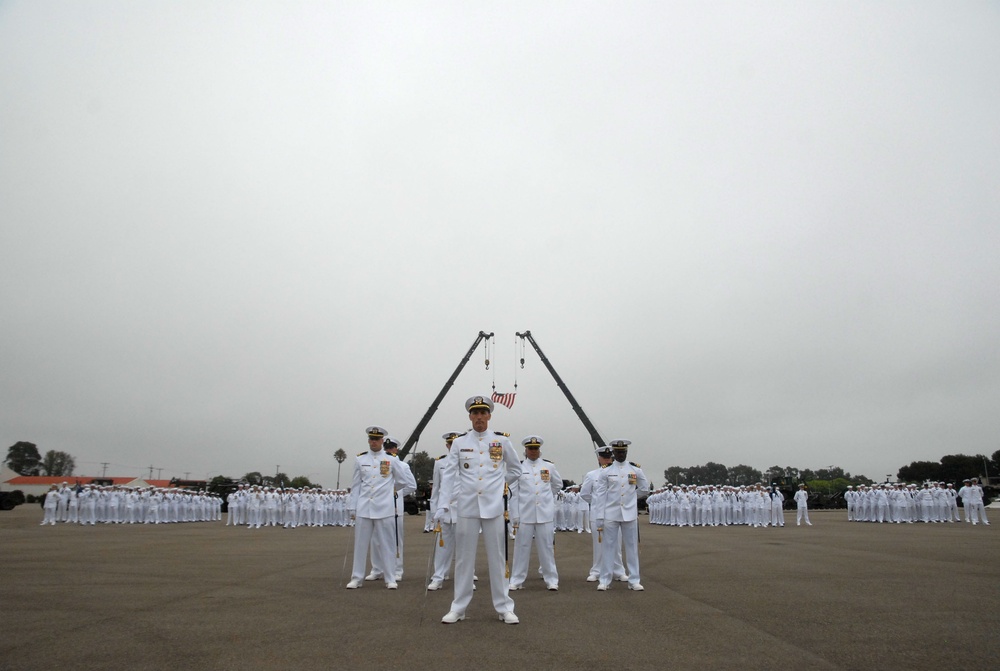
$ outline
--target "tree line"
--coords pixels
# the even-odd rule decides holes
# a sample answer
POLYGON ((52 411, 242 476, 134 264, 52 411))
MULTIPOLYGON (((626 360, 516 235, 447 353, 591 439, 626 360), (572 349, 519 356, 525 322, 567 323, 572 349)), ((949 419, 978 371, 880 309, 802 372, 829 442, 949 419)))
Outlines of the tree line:
POLYGON ((72 476, 75 469, 75 459, 68 453, 62 451, 48 450, 44 456, 40 455, 37 446, 33 443, 25 441, 19 441, 13 445, 9 447, 5 461, 12 470, 22 475, 31 476, 72 476))
MULTIPOLYGON (((836 466, 817 469, 773 466, 764 471, 742 464, 730 467, 713 461, 702 465, 688 467, 672 466, 664 470, 664 477, 667 484, 746 486, 761 483, 772 485, 787 486, 805 483, 813 490, 843 491, 848 485, 873 484, 873 480, 861 475, 855 476, 836 466)), ((918 483, 930 480, 960 484, 964 478, 989 476, 1000 477, 1000 449, 989 458, 984 455, 945 455, 938 462, 918 461, 899 468, 896 475, 897 481, 918 483)))

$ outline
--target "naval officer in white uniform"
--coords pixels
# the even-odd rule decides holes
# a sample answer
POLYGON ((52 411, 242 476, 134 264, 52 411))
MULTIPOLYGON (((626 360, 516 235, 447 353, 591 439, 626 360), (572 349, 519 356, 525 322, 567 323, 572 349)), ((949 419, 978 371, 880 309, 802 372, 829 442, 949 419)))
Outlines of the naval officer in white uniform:
POLYGON ((647 493, 650 489, 648 480, 638 465, 627 461, 628 440, 615 440, 610 443, 614 460, 609 466, 601 470, 597 477, 595 498, 597 502, 592 514, 596 518, 598 529, 602 531, 602 559, 598 590, 605 591, 609 589, 614 575, 614 562, 620 536, 624 539, 625 563, 628 574, 628 589, 639 591, 644 589, 640 582, 638 551, 637 497, 639 493, 647 493))
POLYGON ((394 529, 395 511, 394 493, 396 489, 415 488, 415 480, 409 467, 398 459, 387 455, 383 449, 383 441, 387 433, 383 427, 371 426, 366 429, 368 436, 369 450, 358 455, 355 462, 349 506, 350 518, 355 521, 354 555, 351 581, 347 585, 347 589, 356 589, 363 586, 368 550, 371 544, 373 558, 372 565, 381 570, 387 589, 397 589, 394 529))
POLYGON ((509 590, 522 590, 527 576, 532 542, 534 541, 543 578, 548 590, 558 590, 558 576, 554 554, 554 529, 556 496, 562 489, 562 479, 552 462, 541 458, 541 446, 544 442, 540 436, 532 435, 522 439, 525 457, 521 464, 521 476, 511 488, 511 518, 515 531, 514 555, 509 590))
POLYGON ((441 620, 448 625, 464 619, 473 594, 475 563, 478 541, 481 534, 487 555, 493 605, 501 621, 507 624, 516 624, 520 621, 514 613, 514 603, 508 593, 508 583, 505 573, 504 546, 505 485, 512 485, 520 476, 521 466, 513 447, 505 434, 488 430, 494 403, 487 396, 473 396, 464 403, 473 427, 471 431, 457 437, 443 462, 441 492, 435 516, 437 523, 451 519, 451 509, 455 508, 455 552, 456 560, 453 601, 450 610, 441 620))

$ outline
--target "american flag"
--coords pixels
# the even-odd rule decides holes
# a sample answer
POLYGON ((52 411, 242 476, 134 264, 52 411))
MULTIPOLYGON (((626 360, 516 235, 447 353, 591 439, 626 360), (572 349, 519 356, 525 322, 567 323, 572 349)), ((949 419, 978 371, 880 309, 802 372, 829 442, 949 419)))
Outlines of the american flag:
POLYGON ((493 392, 491 398, 494 402, 502 404, 510 409, 514 402, 516 393, 506 393, 502 394, 498 392, 493 392))

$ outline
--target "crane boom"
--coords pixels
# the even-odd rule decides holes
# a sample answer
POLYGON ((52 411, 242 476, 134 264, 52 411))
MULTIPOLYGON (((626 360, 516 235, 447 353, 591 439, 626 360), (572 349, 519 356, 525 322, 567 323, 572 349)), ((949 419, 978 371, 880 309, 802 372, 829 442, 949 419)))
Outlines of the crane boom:
POLYGON ((480 331, 476 339, 451 376, 447 381, 419 423, 398 453, 398 458, 403 461, 419 439, 422 432, 438 408, 441 402, 473 354, 480 343, 493 337, 494 333, 487 333, 480 331))
POLYGON ((539 356, 542 362, 550 373, 561 390, 569 401, 572 407, 588 431, 595 446, 602 446, 607 444, 601 436, 588 417, 537 344, 529 331, 522 332, 515 335, 523 340, 527 339, 539 356))

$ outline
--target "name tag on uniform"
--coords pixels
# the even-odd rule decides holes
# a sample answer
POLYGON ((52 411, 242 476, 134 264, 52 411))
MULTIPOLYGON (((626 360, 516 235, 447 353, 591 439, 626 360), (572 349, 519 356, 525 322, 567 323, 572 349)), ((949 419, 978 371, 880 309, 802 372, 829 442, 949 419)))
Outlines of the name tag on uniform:
POLYGON ((540 472, 541 480, 544 482, 549 482, 550 480, 550 474, 548 470, 549 469, 542 469, 540 472))
POLYGON ((503 448, 501 443, 490 443, 489 448, 489 455, 492 460, 497 461, 501 460, 502 456, 503 448))
POLYGON ((380 462, 380 473, 382 477, 388 477, 390 470, 390 464, 387 459, 380 462))
POLYGON ((472 448, 462 448, 461 447, 460 452, 474 452, 474 449, 472 448))
POLYGON ((635 486, 637 483, 637 477, 635 473, 630 473, 628 476, 628 484, 631 486, 635 486))

